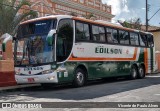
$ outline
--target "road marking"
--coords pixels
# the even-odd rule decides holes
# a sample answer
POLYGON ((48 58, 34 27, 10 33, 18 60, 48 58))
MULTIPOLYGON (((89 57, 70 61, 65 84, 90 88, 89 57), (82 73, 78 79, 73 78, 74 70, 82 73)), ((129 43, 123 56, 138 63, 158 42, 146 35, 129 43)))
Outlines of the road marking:
POLYGON ((148 77, 154 77, 152 78, 156 77, 160 77, 160 76, 145 76, 148 77))
POLYGON ((160 96, 160 94, 155 94, 156 96, 160 96))

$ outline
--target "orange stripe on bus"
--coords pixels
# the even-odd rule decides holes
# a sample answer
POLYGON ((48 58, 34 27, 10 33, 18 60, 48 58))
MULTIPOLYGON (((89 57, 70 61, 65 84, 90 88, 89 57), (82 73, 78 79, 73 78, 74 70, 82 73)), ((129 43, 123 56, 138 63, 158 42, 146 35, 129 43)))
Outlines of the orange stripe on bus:
POLYGON ((146 47, 144 50, 144 61, 146 72, 147 74, 148 72, 148 51, 146 47))
POLYGON ((76 57, 78 58, 73 57, 73 54, 69 59, 69 61, 104 61, 109 60, 107 61, 112 60, 116 60, 114 61, 118 60, 122 61, 126 60, 130 61, 131 60, 136 60, 136 59, 138 48, 135 48, 134 54, 133 58, 100 58, 94 57, 96 58, 92 57, 83 57, 85 58, 81 57, 76 57))

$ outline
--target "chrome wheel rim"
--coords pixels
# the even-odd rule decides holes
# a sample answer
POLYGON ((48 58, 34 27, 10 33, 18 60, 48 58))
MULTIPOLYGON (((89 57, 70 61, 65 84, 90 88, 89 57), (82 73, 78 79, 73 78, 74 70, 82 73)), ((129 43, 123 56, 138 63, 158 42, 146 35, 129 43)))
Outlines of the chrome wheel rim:
POLYGON ((140 75, 143 76, 144 72, 144 71, 141 67, 139 70, 140 75))
POLYGON ((137 74, 136 69, 131 70, 134 72, 132 72, 133 74, 134 79, 135 78, 137 74))
POLYGON ((80 84, 83 83, 84 77, 84 75, 80 72, 78 72, 77 75, 77 79, 80 84))

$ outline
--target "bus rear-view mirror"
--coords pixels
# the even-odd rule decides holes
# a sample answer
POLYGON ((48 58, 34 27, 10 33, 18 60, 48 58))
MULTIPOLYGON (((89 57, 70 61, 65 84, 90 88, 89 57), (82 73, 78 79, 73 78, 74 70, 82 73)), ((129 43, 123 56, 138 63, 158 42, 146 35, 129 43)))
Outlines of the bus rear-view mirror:
POLYGON ((6 33, 7 34, 3 34, 0 39, 4 39, 2 45, 2 51, 5 52, 6 50, 6 46, 7 42, 11 40, 12 42, 13 38, 10 34, 6 33))
POLYGON ((55 36, 54 35, 56 34, 56 30, 52 30, 48 33, 47 38, 47 40, 48 46, 52 46, 53 45, 53 41, 55 36))

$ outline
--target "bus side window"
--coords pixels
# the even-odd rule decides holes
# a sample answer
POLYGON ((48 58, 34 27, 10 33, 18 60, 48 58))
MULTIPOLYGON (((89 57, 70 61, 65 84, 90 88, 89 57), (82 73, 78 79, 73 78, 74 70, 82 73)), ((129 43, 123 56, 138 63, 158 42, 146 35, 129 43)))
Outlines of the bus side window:
POLYGON ((57 47, 56 45, 57 51, 57 60, 58 62, 62 62, 62 61, 66 60, 71 52, 73 44, 73 21, 69 19, 64 19, 60 20, 58 27, 57 40, 57 47))
POLYGON ((154 45, 153 36, 151 35, 147 35, 148 45, 149 47, 153 47, 154 45))
POLYGON ((98 26, 96 26, 92 25, 92 29, 93 39, 95 41, 100 41, 99 29, 98 26))
POLYGON ((108 43, 118 43, 118 33, 116 29, 106 28, 107 35, 107 39, 108 43))
POLYGON ((129 44, 129 38, 130 40, 129 36, 129 33, 125 31, 119 30, 119 36, 120 44, 129 44))
POLYGON ((80 23, 81 22, 76 22, 76 40, 90 40, 89 26, 88 24, 80 23))
POLYGON ((101 42, 105 42, 106 40, 105 36, 105 32, 104 27, 99 27, 99 31, 100 39, 101 42))
POLYGON ((106 41, 105 38, 105 31, 103 27, 96 26, 92 25, 92 26, 93 40, 96 41, 101 42, 105 42, 106 41))
POLYGON ((137 45, 138 47, 139 43, 138 34, 136 33, 132 33, 134 32, 130 33, 130 39, 131 45, 137 45))
POLYGON ((147 39, 145 35, 144 34, 140 34, 140 45, 142 46, 146 46, 147 48, 147 39))

